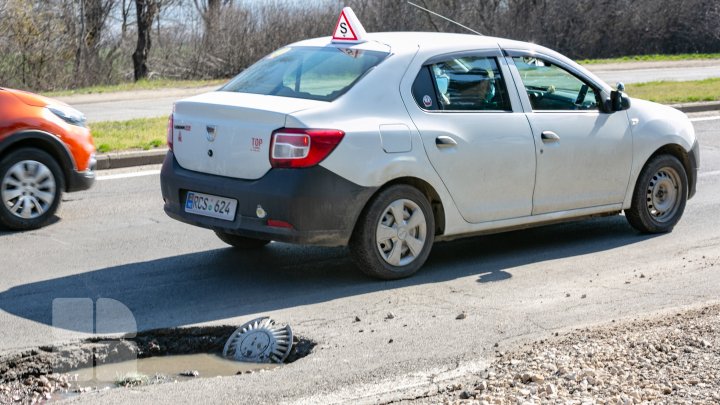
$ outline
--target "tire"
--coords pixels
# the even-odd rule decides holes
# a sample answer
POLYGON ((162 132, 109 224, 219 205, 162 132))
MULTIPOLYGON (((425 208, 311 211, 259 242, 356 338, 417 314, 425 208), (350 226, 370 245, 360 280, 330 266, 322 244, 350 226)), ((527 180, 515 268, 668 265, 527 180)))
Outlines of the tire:
POLYGON ((415 188, 407 185, 393 185, 380 192, 366 207, 359 219, 349 244, 351 255, 361 271, 372 277, 387 280, 404 278, 416 273, 425 262, 433 245, 435 225, 431 206, 425 195, 415 188))
POLYGON ((688 187, 687 175, 684 167, 678 159, 670 155, 658 155, 650 160, 645 166, 638 178, 632 198, 631 208, 625 211, 625 215, 631 226, 641 232, 648 233, 659 233, 670 232, 680 219, 683 213, 687 201, 688 187))
POLYGON ((22 231, 36 229, 48 224, 55 214, 59 206, 64 188, 64 181, 61 168, 54 158, 44 151, 33 148, 23 148, 12 152, 0 161, 0 224, 12 230, 22 231))
POLYGON ((235 248, 244 250, 259 249, 271 242, 269 240, 265 240, 250 238, 232 234, 227 233, 220 231, 215 231, 215 232, 219 239, 235 248))

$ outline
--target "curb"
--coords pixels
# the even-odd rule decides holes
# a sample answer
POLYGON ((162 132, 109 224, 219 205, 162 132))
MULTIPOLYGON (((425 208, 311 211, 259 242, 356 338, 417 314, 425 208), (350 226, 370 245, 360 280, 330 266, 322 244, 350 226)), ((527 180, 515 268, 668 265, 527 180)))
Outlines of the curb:
POLYGON ((103 154, 96 155, 97 165, 96 170, 104 170, 156 164, 162 163, 169 149, 166 148, 144 151, 114 152, 103 154))
MULTIPOLYGON (((103 170, 157 164, 162 163, 168 150, 167 148, 162 148, 146 151, 116 152, 97 155, 97 170, 103 170)), ((694 103, 674 104, 670 106, 679 110, 685 113, 720 111, 720 101, 714 101, 712 102, 702 102, 694 103)))
POLYGON ((690 103, 676 104, 670 105, 670 106, 679 110, 686 113, 716 111, 720 111, 720 101, 712 101, 710 102, 704 102, 690 103))

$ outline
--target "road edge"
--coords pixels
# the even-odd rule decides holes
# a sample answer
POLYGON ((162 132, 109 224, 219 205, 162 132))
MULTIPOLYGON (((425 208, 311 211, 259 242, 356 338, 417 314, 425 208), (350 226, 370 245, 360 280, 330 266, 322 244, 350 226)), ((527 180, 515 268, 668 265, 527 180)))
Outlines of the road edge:
POLYGON ((114 152, 96 155, 97 165, 96 170, 105 170, 131 167, 158 164, 162 163, 169 149, 167 148, 160 148, 144 151, 132 151, 114 152))

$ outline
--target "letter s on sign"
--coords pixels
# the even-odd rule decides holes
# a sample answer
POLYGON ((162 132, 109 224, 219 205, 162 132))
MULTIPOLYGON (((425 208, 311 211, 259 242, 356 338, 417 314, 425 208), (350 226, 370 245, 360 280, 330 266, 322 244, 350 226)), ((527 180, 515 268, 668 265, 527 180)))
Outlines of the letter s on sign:
POLYGON ((340 27, 340 31, 342 35, 347 34, 347 26, 345 22, 341 22, 340 27))

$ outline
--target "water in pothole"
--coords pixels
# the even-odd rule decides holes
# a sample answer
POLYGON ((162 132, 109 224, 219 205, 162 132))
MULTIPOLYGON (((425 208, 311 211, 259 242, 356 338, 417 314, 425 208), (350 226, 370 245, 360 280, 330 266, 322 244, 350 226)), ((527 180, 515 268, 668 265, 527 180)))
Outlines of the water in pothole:
POLYGON ((68 373, 73 377, 77 375, 76 385, 83 387, 93 387, 97 388, 114 387, 120 385, 142 385, 150 383, 187 380, 197 378, 204 378, 222 376, 230 376, 238 374, 268 370, 278 367, 278 364, 243 363, 229 360, 215 354, 199 353, 201 354, 176 355, 152 357, 122 362, 105 364, 93 367, 75 370, 68 373), (197 372, 196 377, 190 374, 197 372), (187 372, 191 375, 182 375, 187 372))

